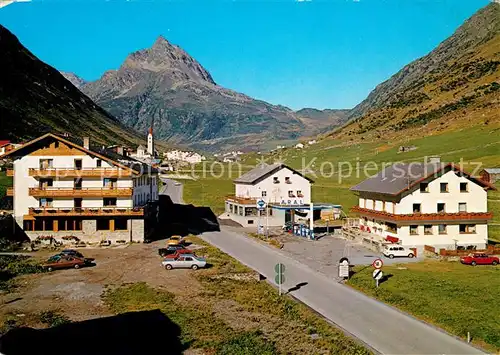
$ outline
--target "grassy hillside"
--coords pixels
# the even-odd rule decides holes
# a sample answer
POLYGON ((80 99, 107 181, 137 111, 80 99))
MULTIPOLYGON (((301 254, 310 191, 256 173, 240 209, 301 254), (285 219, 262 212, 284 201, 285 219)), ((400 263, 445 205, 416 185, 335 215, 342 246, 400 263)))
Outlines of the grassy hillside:
POLYGON ((407 65, 387 81, 379 85, 365 100, 352 110, 351 115, 354 119, 347 125, 331 134, 334 138, 356 142, 364 140, 377 141, 402 139, 411 135, 431 135, 445 131, 451 128, 455 130, 479 124, 487 125, 500 120, 500 103, 498 99, 500 92, 500 4, 492 3, 479 11, 461 26, 454 34, 426 56, 407 65))

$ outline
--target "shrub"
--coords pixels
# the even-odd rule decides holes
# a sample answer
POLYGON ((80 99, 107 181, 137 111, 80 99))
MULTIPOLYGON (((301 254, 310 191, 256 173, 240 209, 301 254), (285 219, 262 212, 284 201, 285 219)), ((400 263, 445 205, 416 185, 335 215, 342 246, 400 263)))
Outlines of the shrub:
POLYGON ((39 318, 40 322, 49 326, 50 327, 54 327, 65 324, 70 323, 70 322, 69 318, 55 311, 50 310, 48 311, 44 311, 40 313, 39 318))

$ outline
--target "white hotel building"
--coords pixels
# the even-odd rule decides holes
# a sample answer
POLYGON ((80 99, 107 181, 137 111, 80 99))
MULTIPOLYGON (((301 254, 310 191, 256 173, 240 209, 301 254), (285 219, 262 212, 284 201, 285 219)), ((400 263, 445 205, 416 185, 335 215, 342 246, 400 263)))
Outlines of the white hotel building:
MULTIPOLYGON (((259 212, 256 204, 258 200, 264 200, 267 204, 267 209, 264 211, 260 211, 260 217, 265 217, 268 226, 281 226, 286 222, 293 219, 294 207, 302 207, 306 210, 311 202, 311 185, 313 181, 295 170, 283 164, 274 164, 270 165, 261 165, 244 174, 238 178, 234 180, 235 188, 235 195, 231 196, 227 196, 225 204, 225 213, 220 217, 233 220, 244 226, 258 225, 259 212), (286 210, 271 207, 290 207, 286 210)), ((304 211, 304 217, 307 215, 308 211, 304 211)))
POLYGON ((13 176, 13 188, 8 190, 8 195, 13 196, 15 219, 31 240, 41 236, 53 236, 57 241, 66 236, 74 236, 85 242, 98 242, 102 240, 119 241, 143 241, 145 230, 145 207, 147 203, 158 200, 157 172, 154 168, 123 155, 109 150, 91 147, 89 139, 78 140, 73 137, 61 137, 48 133, 7 153, 4 157, 13 159, 13 170, 8 171, 8 175, 13 176))
POLYGON ((359 194, 359 205, 351 209, 360 216, 359 227, 366 235, 377 241, 387 241, 401 244, 408 247, 416 248, 420 251, 427 245, 437 248, 454 249, 458 246, 474 245, 479 249, 485 248, 488 240, 488 222, 493 216, 487 209, 487 189, 496 189, 490 184, 472 176, 452 164, 430 163, 416 163, 404 164, 400 163, 387 168, 377 175, 362 182, 350 189, 359 194))

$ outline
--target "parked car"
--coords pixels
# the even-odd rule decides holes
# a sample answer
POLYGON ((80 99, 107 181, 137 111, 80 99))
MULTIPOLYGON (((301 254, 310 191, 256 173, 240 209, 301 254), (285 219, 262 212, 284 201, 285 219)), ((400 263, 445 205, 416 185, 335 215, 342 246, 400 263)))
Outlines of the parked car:
POLYGON ((168 239, 167 244, 168 246, 173 245, 180 245, 184 244, 183 238, 182 237, 178 235, 173 235, 175 236, 172 236, 168 239))
POLYGON ((76 250, 72 249, 64 249, 58 254, 62 255, 66 255, 75 256, 80 258, 84 258, 84 257, 81 253, 76 250))
POLYGON ((383 255, 392 259, 392 258, 397 257, 407 257, 412 258, 415 256, 413 251, 412 250, 399 245, 386 245, 383 250, 383 255))
POLYGON ((187 254, 196 256, 196 255, 192 250, 184 249, 179 249, 172 254, 166 255, 163 257, 166 259, 172 259, 174 260, 183 255, 187 254))
POLYGON ((159 255, 163 257, 164 256, 174 254, 179 250, 188 250, 185 246, 181 245, 170 245, 165 248, 160 248, 158 251, 159 255))
POLYGON ((475 266, 478 265, 494 265, 494 266, 500 263, 500 262, 499 258, 494 256, 490 256, 484 253, 472 253, 464 257, 461 257, 460 262, 463 264, 475 266))
POLYGON ((51 257, 42 265, 47 271, 51 271, 57 269, 69 268, 73 268, 78 269, 78 268, 90 265, 94 259, 82 258, 78 257, 69 255, 58 254, 51 257))
POLYGON ((175 268, 191 268, 196 271, 198 268, 202 268, 206 266, 206 259, 197 256, 193 254, 182 254, 175 259, 166 258, 161 264, 168 270, 175 268))

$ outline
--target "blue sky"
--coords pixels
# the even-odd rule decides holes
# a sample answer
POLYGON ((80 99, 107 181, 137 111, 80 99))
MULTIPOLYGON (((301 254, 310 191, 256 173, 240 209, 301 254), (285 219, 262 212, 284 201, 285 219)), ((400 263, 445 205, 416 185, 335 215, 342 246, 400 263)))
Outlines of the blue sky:
POLYGON ((28 3, 15 3, 0 9, 0 23, 17 35, 23 44, 42 60, 61 70, 73 72, 87 80, 96 80, 105 70, 118 68, 129 52, 150 46, 161 33, 171 42, 180 45, 210 72, 218 84, 275 104, 281 104, 296 109, 304 107, 329 108, 350 108, 363 100, 372 89, 411 61, 426 54, 447 37, 478 9, 488 4, 489 0, 386 0, 238 1, 189 0, 184 1, 152 0, 34 0, 28 3))

